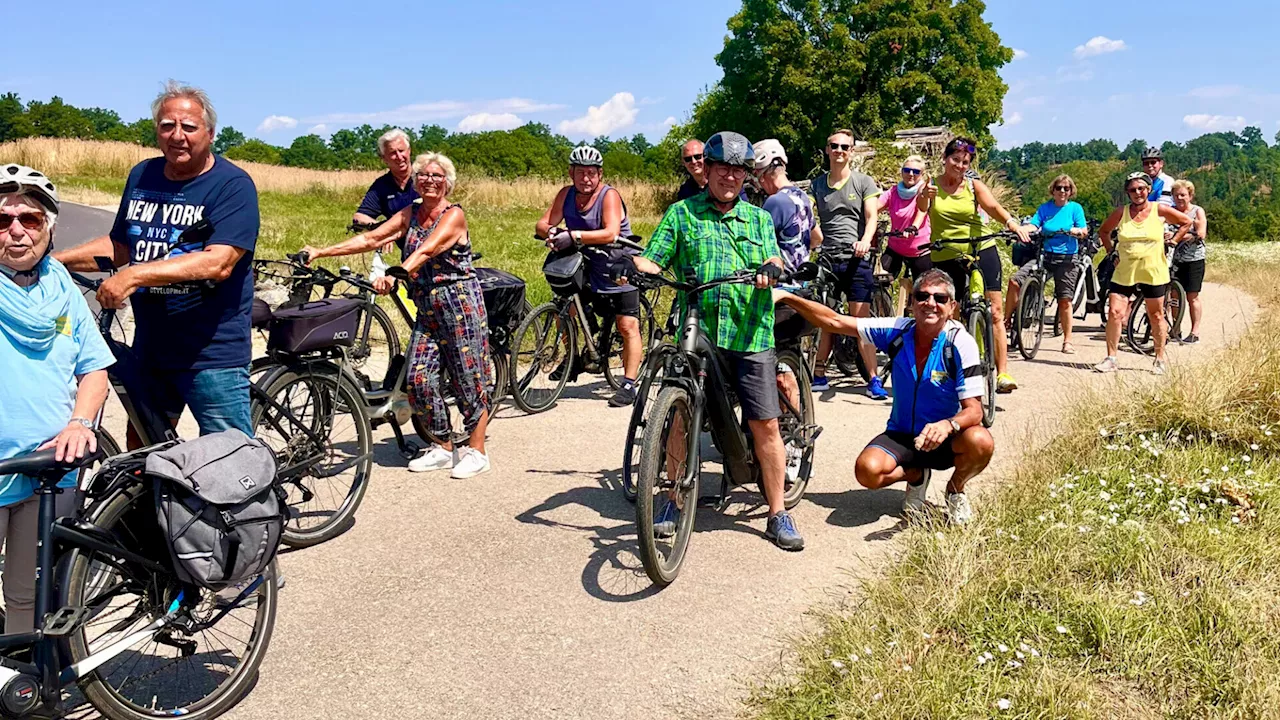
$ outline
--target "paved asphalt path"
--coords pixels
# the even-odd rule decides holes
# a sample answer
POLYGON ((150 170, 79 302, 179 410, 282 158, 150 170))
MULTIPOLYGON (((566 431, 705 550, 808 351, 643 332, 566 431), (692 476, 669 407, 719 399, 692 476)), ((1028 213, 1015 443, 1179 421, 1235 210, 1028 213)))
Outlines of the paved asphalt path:
MULTIPOLYGON (((633 507, 621 497, 618 474, 629 410, 608 408, 603 380, 587 375, 558 406, 531 418, 508 406, 498 412, 489 432, 492 473, 456 482, 446 473, 408 474, 386 429, 375 432, 377 467, 353 529, 325 545, 280 556, 288 583, 282 594, 274 636, 256 689, 228 718, 534 718, 629 719, 734 717, 745 691, 782 668, 790 638, 805 627, 806 609, 846 598, 853 583, 892 559, 892 538, 905 529, 898 516, 902 490, 864 491, 853 482, 853 462, 861 447, 884 428, 889 406, 866 399, 857 387, 842 379, 820 397, 817 419, 826 429, 819 442, 814 481, 795 514, 808 546, 801 554, 783 553, 764 539, 765 514, 752 493, 740 492, 726 513, 699 510, 696 533, 679 580, 662 592, 653 591, 636 556, 633 507)), ((1051 432, 1056 411, 1083 388, 1117 382, 1154 382, 1149 359, 1122 352, 1122 372, 1107 378, 1084 370, 1104 354, 1096 315, 1078 326, 1076 356, 1061 355, 1057 338, 1047 338, 1037 361, 1012 363, 1021 389, 998 398, 996 464, 971 486, 977 511, 1021 453, 1051 432)), ((1251 298, 1230 288, 1208 284, 1203 294, 1208 311, 1201 346, 1170 348, 1174 367, 1192 362, 1237 337, 1258 312, 1251 298)), ((104 232, 111 216, 70 207, 60 219, 59 242, 104 232)), ((122 413, 112 400, 107 427, 119 433, 122 413)), ((941 505, 944 482, 936 478, 929 499, 941 505)))

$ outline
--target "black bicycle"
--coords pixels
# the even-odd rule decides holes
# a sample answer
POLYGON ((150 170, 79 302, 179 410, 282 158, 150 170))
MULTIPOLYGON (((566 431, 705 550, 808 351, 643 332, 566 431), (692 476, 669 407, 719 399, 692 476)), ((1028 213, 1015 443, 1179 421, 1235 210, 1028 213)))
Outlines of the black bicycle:
MULTIPOLYGON (((736 410, 737 402, 723 357, 700 326, 699 298, 703 292, 725 284, 754 282, 755 270, 747 270, 699 285, 650 276, 656 282, 685 293, 686 307, 677 346, 665 354, 665 363, 657 382, 660 388, 645 421, 637 480, 636 515, 640 557, 650 579, 661 587, 672 583, 678 575, 693 529, 701 477, 701 431, 707 427, 723 456, 724 467, 717 507, 725 507, 731 487, 761 482, 761 471, 755 457, 752 440, 736 410), (667 501, 674 503, 680 514, 671 533, 658 527, 657 516, 667 501)), ((793 404, 782 389, 778 389, 782 416, 778 419, 783 446, 799 451, 800 458, 795 476, 787 478, 783 502, 788 509, 800 502, 812 471, 815 442, 822 429, 815 424, 808 370, 796 349, 786 348, 778 353, 779 372, 795 373, 799 387, 799 406, 793 404)), ((815 265, 807 264, 789 279, 809 280, 818 273, 815 265)))
MULTIPOLYGON (((552 275, 548 265, 543 266, 555 295, 552 300, 532 309, 516 329, 511 348, 512 397, 522 410, 532 414, 547 410, 560 398, 568 382, 583 371, 602 373, 611 389, 618 390, 623 380, 622 354, 622 336, 617 330, 614 315, 598 317, 587 301, 589 294, 585 253, 594 253, 623 248, 640 251, 644 248, 635 242, 637 235, 605 245, 583 246, 578 249, 551 254, 566 268, 563 274, 552 275)), ((655 322, 651 297, 641 292, 639 321, 641 339, 652 338, 655 322)))
MULTIPOLYGON (((667 362, 677 349, 674 343, 680 320, 679 309, 680 297, 673 292, 665 322, 655 325, 646 345, 645 357, 638 372, 636 400, 633 405, 625 442, 622 470, 622 487, 624 498, 633 503, 636 497, 636 479, 639 469, 639 459, 643 441, 643 435, 647 422, 647 408, 654 402, 661 387, 660 379, 667 366, 667 362)), ((643 292, 656 292, 663 286, 647 275, 636 275, 631 283, 643 292)), ((811 378, 811 368, 806 358, 806 365, 811 378)))
MULTIPOLYGON (((1163 315, 1167 340, 1181 336, 1181 327, 1187 312, 1186 290, 1176 278, 1178 271, 1175 248, 1166 248, 1170 279, 1165 289, 1163 315)), ((1135 352, 1146 355, 1152 355, 1155 349, 1154 334, 1146 308, 1145 298, 1139 293, 1135 293, 1130 299, 1130 311, 1125 328, 1125 338, 1127 343, 1135 352)), ((1190 234, 1184 242, 1196 240, 1190 234)))

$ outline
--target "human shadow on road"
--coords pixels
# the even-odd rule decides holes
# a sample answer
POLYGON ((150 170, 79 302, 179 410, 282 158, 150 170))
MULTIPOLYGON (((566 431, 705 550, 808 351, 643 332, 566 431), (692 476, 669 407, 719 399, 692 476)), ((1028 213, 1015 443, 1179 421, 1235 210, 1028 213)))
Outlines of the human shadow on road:
MULTIPOLYGON (((805 500, 817 506, 828 508, 832 511, 827 518, 827 523, 836 527, 856 528, 875 524, 885 516, 899 517, 905 491, 895 486, 873 491, 852 488, 842 492, 821 493, 811 492, 805 494, 805 500)), ((898 527, 873 531, 865 536, 866 540, 887 539, 906 528, 906 523, 899 521, 898 527)))

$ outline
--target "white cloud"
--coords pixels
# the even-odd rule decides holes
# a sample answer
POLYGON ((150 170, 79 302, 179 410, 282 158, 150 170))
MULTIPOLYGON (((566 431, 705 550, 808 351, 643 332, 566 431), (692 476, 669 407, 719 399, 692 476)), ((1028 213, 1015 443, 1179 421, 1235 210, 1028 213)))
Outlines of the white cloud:
POLYGON ((1013 61, 1023 60, 1029 57, 1029 52, 1023 49, 1013 48, 1013 61))
POLYGON ((1103 36, 1095 36, 1084 44, 1076 47, 1074 53, 1076 58, 1081 59, 1125 50, 1127 47, 1123 40, 1113 40, 1103 36))
POLYGON ((320 124, 316 124, 309 128, 308 134, 312 134, 321 135, 327 134, 328 130, 327 126, 322 123, 320 124))
POLYGON ((492 130, 509 130, 523 125, 524 121, 513 113, 492 113, 482 112, 468 115, 459 121, 457 128, 460 132, 472 132, 492 130))
POLYGON ((591 136, 608 135, 615 131, 629 127, 633 124, 638 113, 634 96, 628 92, 618 92, 601 106, 590 106, 585 116, 563 121, 558 126, 559 131, 566 134, 591 136))
POLYGON ((471 101, 446 100, 409 104, 386 110, 359 112, 342 112, 304 118, 306 122, 345 125, 356 125, 367 123, 376 127, 382 125, 411 125, 460 118, 481 113, 500 115, 505 113, 516 114, 534 113, 562 109, 563 105, 537 102, 523 98, 503 98, 493 100, 471 101))
POLYGON ((663 120, 662 125, 665 127, 670 127, 675 125, 679 122, 675 116, 669 116, 663 120))
POLYGON ((1089 68, 1078 65, 1074 66, 1063 66, 1058 68, 1056 76, 1057 82, 1061 83, 1080 82, 1087 82, 1093 78, 1093 71, 1089 68))
POLYGON ((1020 124, 1023 120, 1023 115, 1019 112, 1015 111, 1004 119, 1003 123, 1007 126, 1012 126, 1020 124))
POLYGON ((1187 96, 1198 99, 1222 99, 1235 97, 1243 93, 1244 88, 1238 85, 1218 85, 1216 86, 1207 86, 1194 88, 1187 93, 1187 96))
POLYGON ((298 124, 298 120, 289 116, 277 115, 269 115, 261 122, 257 128, 257 132, 262 133, 268 133, 283 129, 290 129, 295 128, 298 124))
POLYGON ((1189 128, 1206 131, 1241 130, 1246 126, 1247 122, 1243 116, 1233 116, 1202 114, 1191 114, 1183 117, 1183 123, 1189 128))

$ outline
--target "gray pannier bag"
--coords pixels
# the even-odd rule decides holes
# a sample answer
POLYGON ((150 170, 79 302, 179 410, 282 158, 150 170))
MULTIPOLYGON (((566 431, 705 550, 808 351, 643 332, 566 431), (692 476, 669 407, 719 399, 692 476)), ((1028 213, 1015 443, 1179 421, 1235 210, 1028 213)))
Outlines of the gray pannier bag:
POLYGON ((236 428, 190 440, 147 456, 146 471, 154 480, 158 522, 167 539, 178 578, 215 591, 247 580, 263 572, 276 555, 286 518, 285 494, 275 482, 276 465, 273 452, 260 440, 251 438, 236 428))

